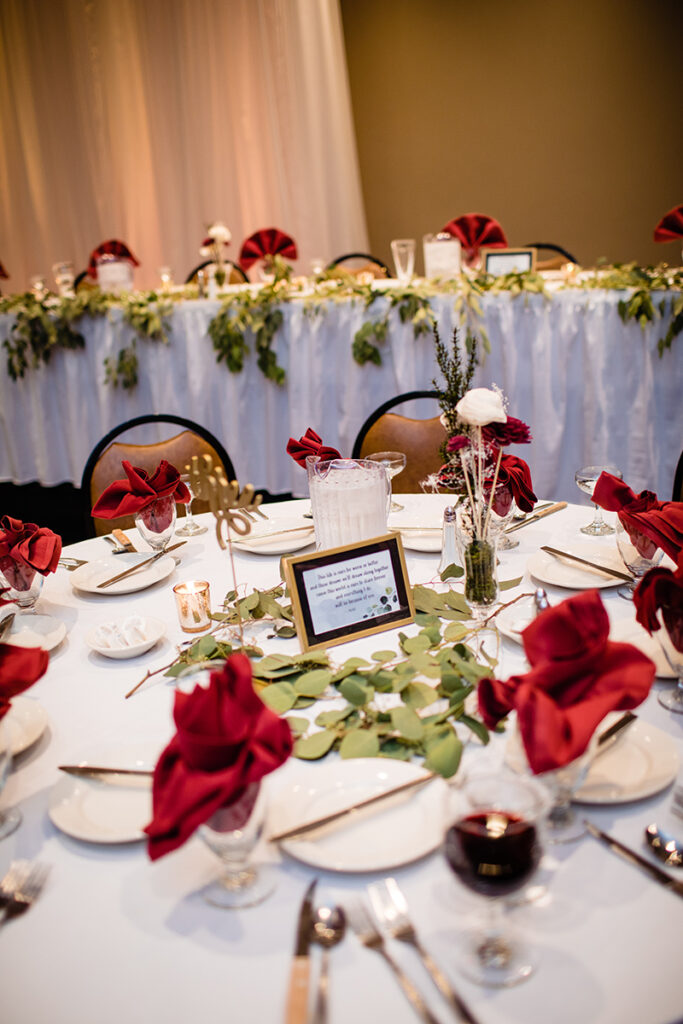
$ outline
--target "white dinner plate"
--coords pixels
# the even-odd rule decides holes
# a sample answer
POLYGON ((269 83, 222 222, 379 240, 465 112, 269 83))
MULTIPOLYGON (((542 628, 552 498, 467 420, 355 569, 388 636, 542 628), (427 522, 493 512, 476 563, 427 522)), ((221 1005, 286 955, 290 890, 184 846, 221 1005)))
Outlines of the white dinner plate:
MULTIPOLYGON (((442 842, 446 787, 443 780, 436 778, 422 788, 381 804, 317 833, 282 841, 281 846, 292 857, 317 868, 343 872, 385 871, 411 862, 432 852, 442 842)), ((295 783, 279 793, 270 833, 280 832, 350 805, 425 774, 425 770, 411 763, 381 759, 351 759, 317 766, 309 779, 295 783)))
MULTIPOLYGON (((141 841, 146 838, 143 829, 152 819, 152 777, 134 777, 116 776, 112 779, 91 779, 59 773, 61 776, 50 792, 48 811, 52 823, 61 831, 77 839, 100 844, 115 844, 141 841)), ((159 752, 148 744, 122 744, 109 747, 87 757, 74 759, 72 763, 83 765, 91 764, 106 767, 153 768, 159 752)))
POLYGON ((260 555, 275 555, 289 553, 308 547, 315 542, 314 528, 311 520, 306 520, 299 516, 286 518, 263 520, 254 523, 249 534, 243 539, 233 532, 232 537, 233 547, 238 550, 260 555))
POLYGON ((65 623, 51 616, 26 613, 16 615, 9 634, 3 641, 8 644, 30 648, 41 648, 46 651, 50 651, 57 647, 65 637, 67 632, 65 623))
POLYGON ((585 781, 573 798, 577 803, 616 804, 647 798, 667 787, 678 775, 679 759, 675 744, 670 736, 656 727, 638 719, 624 731, 623 735, 607 750, 594 758, 585 781))
POLYGON ((436 528, 418 528, 402 529, 400 526, 392 527, 392 530, 399 530, 404 549, 423 552, 437 552, 441 551, 442 545, 442 530, 440 527, 436 528))
MULTIPOLYGON (((529 558, 526 568, 535 579, 547 584, 578 590, 624 586, 624 581, 601 572, 560 558, 540 550, 529 558)), ((567 552, 609 567, 626 574, 626 568, 615 546, 599 545, 574 542, 557 545, 567 552)))
POLYGON ((532 599, 523 599, 514 604, 502 609, 495 618, 495 624, 499 632, 507 638, 521 645, 522 641, 521 633, 535 617, 535 607, 532 599))
POLYGON ((669 679, 675 679, 676 675, 667 660, 656 636, 651 636, 640 624, 635 621, 622 620, 611 624, 610 639, 615 642, 630 643, 635 646, 655 663, 657 677, 669 679))
POLYGON ((25 750, 38 740, 45 730, 49 718, 44 708, 35 700, 17 695, 11 701, 10 709, 3 720, 9 732, 9 742, 13 756, 17 755, 25 750))
MULTIPOLYGON (((98 637, 98 626, 91 629, 86 637, 86 641, 92 649, 103 656, 118 660, 134 658, 148 651, 165 635, 166 629, 165 623, 158 619, 146 617, 141 620, 142 630, 146 640, 127 646, 116 646, 108 647, 103 645, 98 637)), ((104 625, 114 625, 120 627, 123 620, 113 623, 107 623, 104 625)))
POLYGON ((147 588, 167 578, 176 569, 176 561, 172 555, 168 554, 126 578, 106 588, 99 589, 97 585, 152 556, 148 554, 135 553, 119 555, 115 558, 106 558, 88 562, 69 574, 71 585, 76 589, 103 596, 133 593, 147 588))

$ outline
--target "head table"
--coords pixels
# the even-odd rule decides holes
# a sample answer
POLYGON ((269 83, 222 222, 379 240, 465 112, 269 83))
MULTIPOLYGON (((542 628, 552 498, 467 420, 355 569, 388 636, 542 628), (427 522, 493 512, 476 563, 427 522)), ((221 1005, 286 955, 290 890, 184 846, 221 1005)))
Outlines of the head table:
MULTIPOLYGON (((454 941, 463 922, 480 904, 453 876, 440 851, 380 873, 344 873, 310 867, 270 845, 259 855, 274 862, 278 883, 275 893, 262 905, 237 912, 209 906, 200 891, 220 870, 219 862, 197 836, 176 852, 151 864, 142 841, 111 845, 80 841, 59 832, 47 815, 52 790, 64 777, 56 768, 119 744, 147 749, 152 758, 171 736, 174 681, 157 674, 127 701, 123 696, 148 671, 172 661, 175 645, 188 638, 178 626, 172 586, 181 580, 208 579, 215 609, 232 586, 228 554, 219 549, 209 515, 209 531, 178 549, 179 565, 168 579, 127 597, 97 596, 72 589, 70 573, 62 568, 46 580, 37 611, 65 622, 67 638, 52 653, 47 674, 24 695, 47 711, 48 727, 35 744, 18 756, 0 801, 21 806, 23 824, 0 844, 0 877, 16 858, 40 859, 52 866, 46 889, 34 907, 0 929, 0 996, 3 1024, 114 1024, 150 1021, 179 1024, 192 1020, 273 1023, 283 1021, 299 906, 307 885, 318 876, 318 898, 346 902, 362 894, 367 883, 393 874, 405 893, 418 933, 483 1024, 537 1021, 658 1024, 679 1020, 683 1004, 680 956, 683 902, 588 836, 571 844, 548 846, 536 879, 546 887, 538 898, 508 910, 513 920, 542 950, 541 964, 533 978, 511 989, 483 989, 465 980, 458 972, 454 941), (153 651, 128 661, 109 660, 90 650, 85 637, 96 624, 135 614, 164 620, 167 635, 153 651)), ((380 1019, 410 1023, 418 1019, 381 957, 362 947, 351 931, 331 955, 330 1021, 369 1024, 380 1019)), ((670 785, 657 794, 634 802, 579 807, 592 822, 651 858, 642 838, 646 826, 654 821, 683 835, 683 823, 672 816, 670 785)), ((577 528, 590 518, 588 507, 571 507, 518 531, 519 547, 501 552, 500 579, 524 575, 521 586, 504 594, 505 601, 534 589, 525 564, 541 544, 567 545, 581 537, 577 528)), ((238 581, 261 589, 279 581, 278 557, 234 552, 238 581)), ((658 679, 637 716, 647 725, 663 731, 681 748, 683 718, 663 710, 655 693, 673 681, 658 679)), ((420 988, 439 1021, 455 1020, 409 947, 393 942, 395 955, 420 988)), ((273 799, 295 779, 310 780, 338 755, 321 762, 290 760, 268 779, 273 799)), ((502 762, 507 737, 496 734, 486 749, 473 737, 467 741, 460 770, 502 762)), ((499 657, 499 679, 524 669, 524 655, 517 643, 487 632, 486 649, 499 657)), ((397 646, 396 630, 333 649, 334 661, 397 646)), ((439 554, 405 551, 411 583, 434 581, 439 554)), ((610 587, 601 592, 613 623, 628 631, 634 609, 610 587)), ((407 510, 439 523, 443 496, 405 495, 407 510)), ((246 629, 266 649, 296 653, 298 640, 268 640, 264 623, 246 629)), ((75 544, 64 553, 87 559, 103 557, 110 551, 102 538, 75 544)), ((289 502, 267 507, 270 518, 299 513, 307 502, 289 502)), ((570 591, 548 586, 551 604, 570 596, 570 591)), ((311 950, 313 988, 321 952, 316 946, 311 950)), ((614 539, 591 540, 597 553, 614 539)))

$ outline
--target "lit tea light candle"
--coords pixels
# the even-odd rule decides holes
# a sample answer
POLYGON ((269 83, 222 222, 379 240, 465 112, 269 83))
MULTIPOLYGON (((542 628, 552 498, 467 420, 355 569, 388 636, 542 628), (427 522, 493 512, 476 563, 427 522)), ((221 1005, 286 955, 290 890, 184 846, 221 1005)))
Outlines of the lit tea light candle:
POLYGON ((201 632, 210 625, 210 598, 209 583, 205 581, 188 581, 176 585, 173 589, 175 597, 179 622, 182 630, 191 633, 201 632))

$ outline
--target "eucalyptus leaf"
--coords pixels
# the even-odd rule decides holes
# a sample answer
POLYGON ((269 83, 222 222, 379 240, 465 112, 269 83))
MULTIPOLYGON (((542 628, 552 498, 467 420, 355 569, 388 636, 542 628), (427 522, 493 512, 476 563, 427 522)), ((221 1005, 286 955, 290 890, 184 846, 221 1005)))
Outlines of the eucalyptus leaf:
POLYGON ((358 729, 346 734, 342 740, 339 747, 339 754, 343 759, 360 758, 370 758, 378 755, 380 748, 379 740, 376 734, 365 730, 358 729))
POLYGON ((499 591, 505 591, 517 587, 522 581, 523 577, 519 577, 514 579, 499 582, 499 591))
POLYGON ((444 724, 432 738, 425 741, 426 751, 425 767, 437 773, 445 778, 450 778, 457 772, 462 754, 462 743, 450 726, 444 724))
POLYGON ((293 708, 297 699, 297 695, 292 685, 286 682, 278 682, 266 686, 261 692, 261 698, 267 706, 279 714, 283 714, 293 708))
POLYGON ((444 582, 450 579, 460 579, 464 574, 464 569, 454 563, 450 563, 440 574, 440 579, 444 582))
POLYGON ((391 709, 391 718, 393 727, 408 740, 417 741, 421 740, 424 732, 424 727, 420 718, 412 708, 407 706, 399 706, 391 709))
POLYGON ((405 704, 412 708, 417 709, 423 708, 429 706, 439 699, 439 693, 427 684, 419 682, 411 682, 401 693, 401 697, 405 704))
POLYGON ((289 724, 294 737, 298 737, 304 735, 307 731, 310 724, 308 719, 304 717, 294 716, 286 716, 285 719, 289 724))
POLYGON ((331 683, 332 675, 328 670, 322 669, 316 669, 303 673, 294 683, 294 687, 297 693, 303 696, 307 696, 316 697, 321 695, 331 683))
POLYGON ((396 658, 396 653, 393 651, 385 650, 384 650, 373 653, 371 656, 372 660, 383 663, 390 662, 396 658))
POLYGON ((336 738, 334 733, 326 730, 324 730, 296 740, 293 751, 295 756, 301 759, 316 760, 325 756, 334 744, 336 738))
POLYGON ((489 732, 484 723, 466 714, 462 714, 459 719, 459 721, 467 726, 481 741, 484 745, 488 745, 490 739, 489 732))

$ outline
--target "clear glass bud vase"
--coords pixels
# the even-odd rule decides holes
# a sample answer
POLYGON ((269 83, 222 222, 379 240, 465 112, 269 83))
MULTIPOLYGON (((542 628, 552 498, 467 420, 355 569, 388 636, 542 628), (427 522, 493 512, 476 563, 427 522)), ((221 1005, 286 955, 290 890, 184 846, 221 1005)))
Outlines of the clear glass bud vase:
MULTIPOLYGON (((499 594, 497 574, 497 544, 498 532, 489 524, 490 528, 484 531, 480 531, 470 508, 464 506, 457 512, 457 542, 462 565, 465 572, 465 597, 475 618, 483 617, 491 607, 497 603, 499 594)), ((482 509, 482 520, 486 510, 482 509)))

